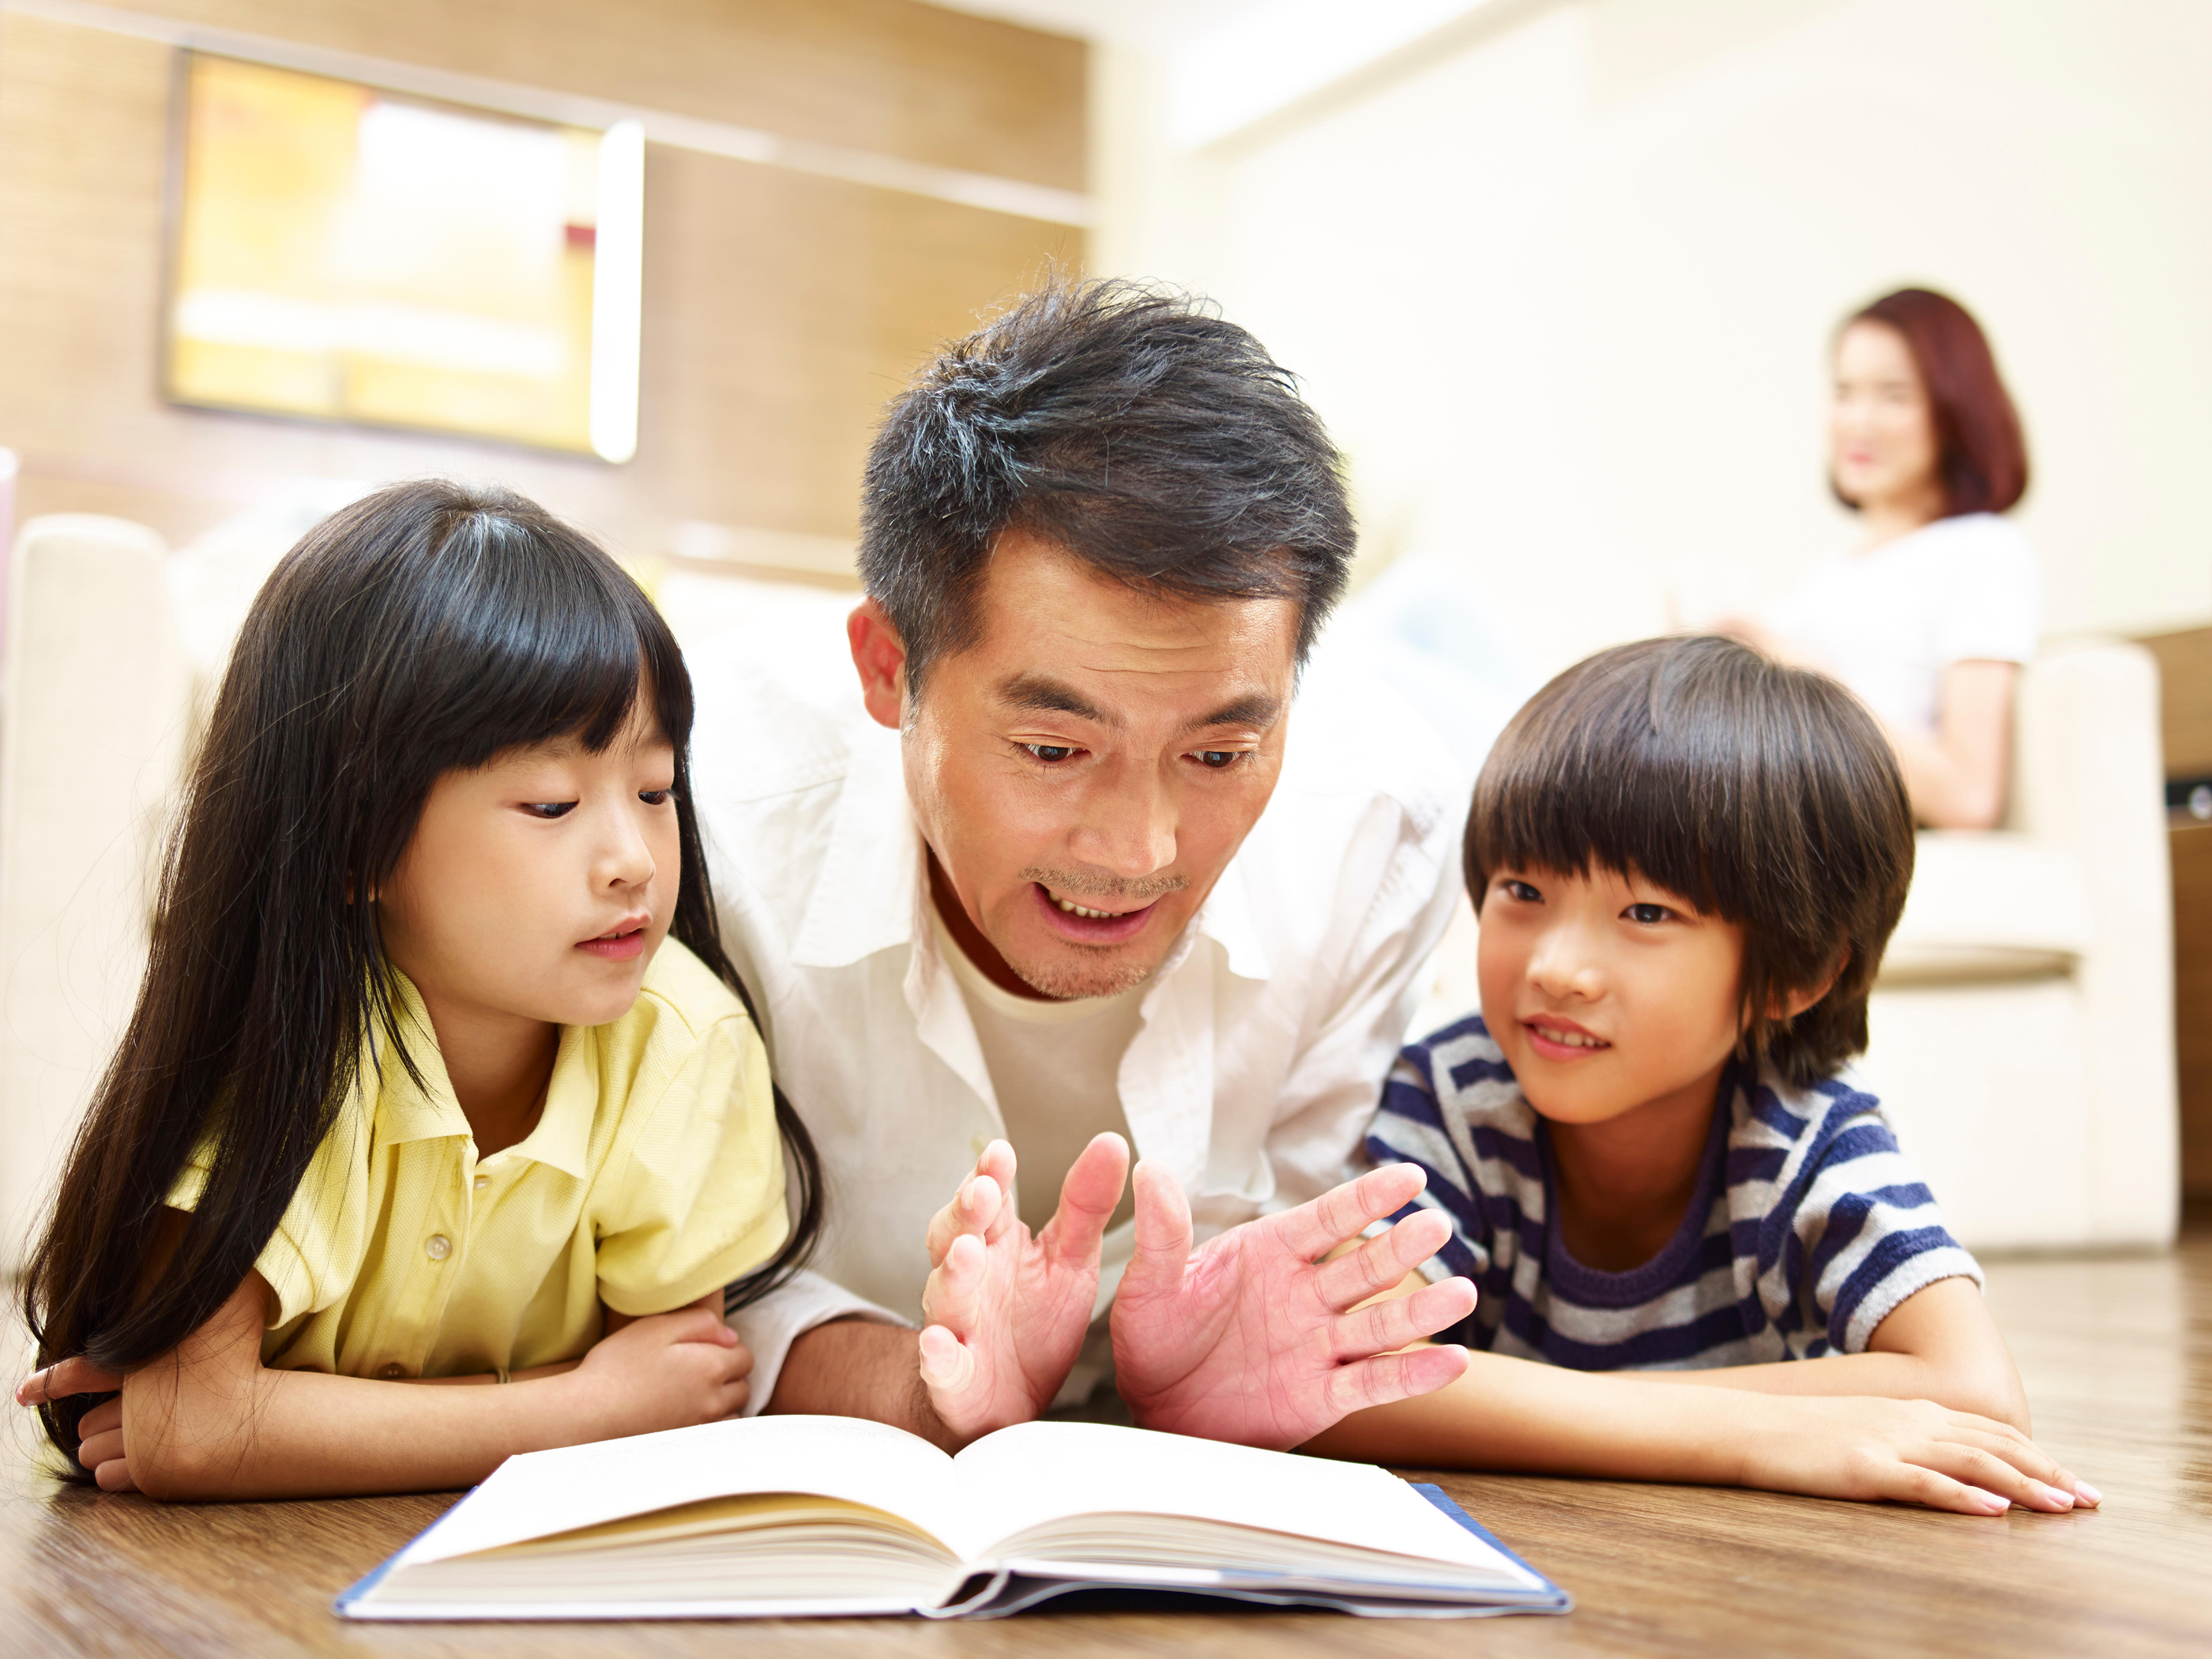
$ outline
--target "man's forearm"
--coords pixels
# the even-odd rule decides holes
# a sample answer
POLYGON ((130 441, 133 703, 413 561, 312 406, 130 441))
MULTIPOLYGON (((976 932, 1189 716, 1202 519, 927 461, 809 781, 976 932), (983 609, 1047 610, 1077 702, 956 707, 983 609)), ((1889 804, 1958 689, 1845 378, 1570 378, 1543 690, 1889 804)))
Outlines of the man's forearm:
POLYGON ((805 1332, 793 1341, 764 1413, 849 1416, 871 1419, 915 1433, 951 1451, 960 1445, 932 1407, 920 1372, 918 1334, 915 1330, 866 1320, 848 1318, 832 1321, 805 1332))

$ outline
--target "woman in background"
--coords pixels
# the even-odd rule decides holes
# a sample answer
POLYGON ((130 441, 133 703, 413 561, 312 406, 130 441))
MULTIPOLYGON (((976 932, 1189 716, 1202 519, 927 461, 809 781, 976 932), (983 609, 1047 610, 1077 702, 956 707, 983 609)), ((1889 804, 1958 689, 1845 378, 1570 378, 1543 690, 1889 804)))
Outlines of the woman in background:
POLYGON ((1723 628, 1778 659, 1831 672, 1855 690, 1881 720, 1899 760, 1917 818, 1933 828, 1988 829, 2002 817, 2017 673, 2037 651, 2040 586, 2033 549, 2003 514, 2025 494, 2029 470, 2019 420, 1982 330, 1963 307, 1938 292, 1907 288, 1878 300, 1847 320, 1837 336, 1831 426, 1831 486, 1858 514, 1865 533, 1855 550, 1830 558, 1761 623, 1731 623, 1723 628))

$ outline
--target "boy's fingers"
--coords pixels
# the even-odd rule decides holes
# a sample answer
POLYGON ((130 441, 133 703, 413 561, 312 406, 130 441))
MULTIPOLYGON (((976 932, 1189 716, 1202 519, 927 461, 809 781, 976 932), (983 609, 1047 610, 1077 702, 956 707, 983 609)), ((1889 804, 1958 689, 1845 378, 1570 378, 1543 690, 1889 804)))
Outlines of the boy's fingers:
POLYGON ((1359 1249, 1324 1264, 1314 1279, 1315 1289, 1325 1306, 1339 1313, 1400 1283, 1407 1272, 1431 1258, 1450 1237, 1450 1219, 1438 1212, 1425 1209, 1364 1243, 1359 1249))
POLYGON ((1306 1261, 1315 1259, 1341 1240, 1360 1235, 1369 1224, 1402 1208, 1425 1184, 1425 1174, 1417 1164, 1401 1164, 1383 1166, 1339 1186, 1315 1200, 1269 1219, 1287 1248, 1306 1261))
POLYGON ((1893 1465, 1892 1475, 1875 1496, 1898 1501, 1912 1503, 1929 1508, 1984 1517, 2004 1514, 2011 1506, 2002 1497, 1960 1482, 1930 1468, 1908 1464, 1893 1465))
POLYGON ((1937 1442, 1923 1449, 1911 1461, 1973 1488, 2036 1510, 2062 1512, 2073 1507, 2071 1493, 2059 1491, 2021 1471, 1992 1452, 1953 1442, 1937 1442))
POLYGON ((1331 1335, 1334 1356, 1340 1360, 1351 1360, 1410 1346, 1462 1322, 1472 1312, 1476 1300, 1474 1285, 1462 1277, 1425 1286, 1411 1296, 1386 1300, 1340 1316, 1334 1323, 1331 1335))

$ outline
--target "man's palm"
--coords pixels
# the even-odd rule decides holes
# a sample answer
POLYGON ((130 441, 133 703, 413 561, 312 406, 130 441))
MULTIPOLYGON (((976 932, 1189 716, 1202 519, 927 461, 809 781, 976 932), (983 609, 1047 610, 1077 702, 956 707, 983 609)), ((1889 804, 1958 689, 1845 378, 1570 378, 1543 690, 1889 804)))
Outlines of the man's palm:
POLYGON ((933 1267, 922 1298, 927 1324, 921 1337, 921 1370, 933 1409, 952 1434, 962 1442, 1040 1415, 1057 1394, 1080 1351, 1092 1317, 1100 1271, 1101 1241, 1126 1181, 1129 1152, 1120 1135, 1097 1135, 1069 1170, 1054 1218, 1034 1237, 1018 1218, 1011 1198, 1015 1155, 1005 1141, 992 1142, 959 1194, 932 1222, 928 1241, 933 1267))
POLYGON ((1302 1444, 1353 1410, 1432 1392, 1466 1369, 1464 1349, 1431 1346, 1394 1352, 1464 1318, 1474 1306, 1474 1285, 1458 1278, 1354 1311, 1358 1304, 1393 1286, 1443 1244, 1450 1230, 1444 1216, 1426 1209, 1337 1261, 1317 1262, 1322 1252, 1407 1204, 1424 1184, 1418 1167, 1400 1164, 1382 1168, 1297 1208, 1249 1222, 1218 1236, 1192 1255, 1190 1210, 1173 1177, 1146 1164, 1137 1169, 1137 1250, 1117 1294, 1111 1322, 1119 1389, 1141 1425, 1279 1449, 1302 1444))

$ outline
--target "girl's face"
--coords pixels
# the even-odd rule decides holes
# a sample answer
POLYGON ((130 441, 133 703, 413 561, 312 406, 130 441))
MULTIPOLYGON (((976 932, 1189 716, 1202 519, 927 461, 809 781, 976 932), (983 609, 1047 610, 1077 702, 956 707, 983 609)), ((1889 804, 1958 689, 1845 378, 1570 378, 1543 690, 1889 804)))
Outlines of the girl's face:
POLYGON ((1864 509, 1934 495, 1940 508, 1939 449, 1929 399, 1914 358, 1902 335, 1885 324, 1863 320, 1847 326, 1837 343, 1831 416, 1832 468, 1835 486, 1846 500, 1864 509))
POLYGON ((1607 1122, 1651 1103, 1703 1090, 1708 1098, 1740 1035, 1743 938, 1739 927, 1701 914, 1678 896, 1633 875, 1595 866, 1586 877, 1515 868, 1493 872, 1480 915, 1478 963, 1483 1013, 1532 1107, 1546 1119, 1579 1125, 1607 1122))
POLYGON ((378 897, 386 952, 437 1010, 596 1026, 620 1018, 635 1002, 647 964, 667 933, 678 890, 681 843, 673 794, 675 756, 642 690, 631 727, 599 755, 568 739, 511 750, 477 772, 447 772, 434 784, 411 840, 378 897))

